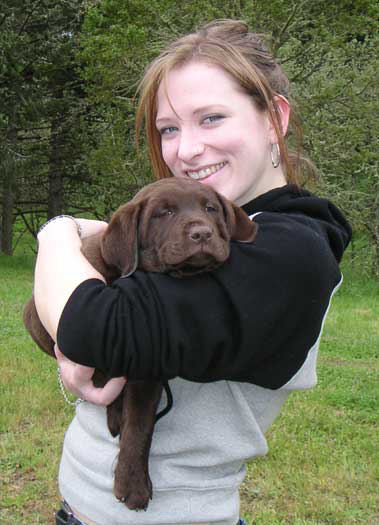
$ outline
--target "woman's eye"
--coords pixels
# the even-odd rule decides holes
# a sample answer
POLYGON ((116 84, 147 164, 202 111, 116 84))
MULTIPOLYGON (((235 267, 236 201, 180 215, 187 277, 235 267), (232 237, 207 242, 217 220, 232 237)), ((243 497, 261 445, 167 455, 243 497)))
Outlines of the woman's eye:
POLYGON ((178 128, 173 126, 166 126, 168 127, 161 128, 159 131, 159 132, 162 136, 165 135, 170 135, 176 132, 178 128))
POLYGON ((225 117, 222 115, 217 114, 215 115, 211 115, 204 118, 203 122, 206 124, 211 124, 218 121, 223 119, 225 117))
POLYGON ((206 205, 205 209, 208 213, 213 212, 217 212, 217 211, 216 207, 210 204, 209 204, 207 205, 206 205))

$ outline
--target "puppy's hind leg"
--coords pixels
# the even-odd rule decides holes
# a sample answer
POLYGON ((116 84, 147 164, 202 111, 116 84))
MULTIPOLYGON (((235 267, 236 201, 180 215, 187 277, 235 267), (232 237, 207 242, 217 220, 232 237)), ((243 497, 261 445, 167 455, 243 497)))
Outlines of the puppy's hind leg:
POLYGON ((54 342, 53 340, 45 329, 40 320, 35 306, 34 297, 32 297, 24 307, 23 316, 23 321, 26 328, 29 333, 36 344, 46 353, 55 358, 54 347, 54 342))

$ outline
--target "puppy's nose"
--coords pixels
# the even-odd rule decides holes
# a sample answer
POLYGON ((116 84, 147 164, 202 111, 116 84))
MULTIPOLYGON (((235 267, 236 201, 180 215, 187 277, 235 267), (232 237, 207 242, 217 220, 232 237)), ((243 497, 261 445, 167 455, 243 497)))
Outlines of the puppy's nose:
POLYGON ((196 226, 192 226, 189 232, 189 236, 192 241, 196 243, 204 243, 209 241, 213 235, 213 231, 211 227, 204 225, 194 225, 196 226))

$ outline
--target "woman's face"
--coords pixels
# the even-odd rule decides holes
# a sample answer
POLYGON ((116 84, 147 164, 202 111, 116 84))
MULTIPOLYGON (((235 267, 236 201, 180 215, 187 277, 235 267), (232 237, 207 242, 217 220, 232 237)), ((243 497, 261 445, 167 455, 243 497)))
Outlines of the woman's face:
POLYGON ((166 84, 160 86, 157 96, 158 107, 156 125, 160 133, 163 159, 174 176, 192 178, 209 185, 222 194, 239 205, 243 205, 255 197, 273 188, 283 186, 286 182, 281 167, 273 168, 270 154, 271 144, 277 142, 275 132, 267 114, 256 109, 250 97, 241 90, 235 80, 221 67, 198 61, 193 61, 168 73, 166 84))

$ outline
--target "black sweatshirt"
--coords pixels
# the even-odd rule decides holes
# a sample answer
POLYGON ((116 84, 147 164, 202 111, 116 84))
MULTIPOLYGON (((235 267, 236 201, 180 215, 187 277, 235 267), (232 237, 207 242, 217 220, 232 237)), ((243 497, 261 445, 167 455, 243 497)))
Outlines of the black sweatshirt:
POLYGON ((289 185, 267 192, 242 207, 260 225, 257 237, 253 244, 231 242, 231 255, 225 264, 217 270, 196 276, 180 279, 163 274, 137 271, 130 277, 117 279, 110 287, 96 279, 90 279, 80 284, 68 300, 58 325, 58 344, 62 352, 73 361, 105 371, 111 376, 126 375, 130 380, 154 378, 164 380, 178 376, 191 381, 206 382, 221 380, 242 381, 273 389, 279 388, 289 381, 304 363, 308 353, 318 338, 333 291, 342 279, 338 265, 351 237, 351 228, 339 210, 328 201, 289 185))

